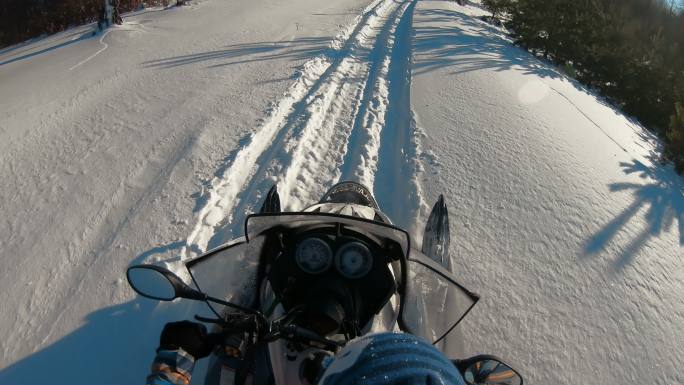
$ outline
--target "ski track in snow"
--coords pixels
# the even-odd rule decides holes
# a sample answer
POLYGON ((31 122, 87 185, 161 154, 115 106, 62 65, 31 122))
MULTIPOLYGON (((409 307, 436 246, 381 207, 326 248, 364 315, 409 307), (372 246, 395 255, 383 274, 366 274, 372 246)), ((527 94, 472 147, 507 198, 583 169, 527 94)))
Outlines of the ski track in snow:
POLYGON ((112 26, 103 33, 98 42, 103 46, 98 51, 68 69, 71 71, 87 63, 99 55, 103 52, 108 49, 109 45, 104 42, 105 37, 111 32, 116 31, 125 31, 132 32, 139 31, 140 24, 131 22, 127 22, 123 25, 130 26, 135 26, 132 28, 124 28, 121 26, 112 26))
POLYGON ((245 146, 240 149, 222 175, 211 181, 205 205, 197 213, 195 227, 191 232, 181 253, 183 261, 242 234, 244 220, 249 213, 257 212, 263 196, 276 182, 285 210, 296 211, 316 202, 326 189, 341 180, 356 180, 374 189, 375 193, 388 193, 404 202, 407 196, 413 204, 408 207, 392 204, 385 211, 398 225, 413 228, 425 208, 416 174, 422 170, 417 155, 420 151, 414 122, 410 114, 410 78, 411 14, 415 1, 377 0, 369 5, 360 17, 332 42, 328 53, 305 63, 299 77, 273 109, 263 125, 251 135, 245 146))
POLYGON ((112 29, 108 29, 101 37, 99 40, 99 42, 103 47, 99 50, 93 54, 70 68, 68 69, 71 71, 75 69, 88 62, 103 52, 109 47, 107 43, 104 42, 104 38, 111 32, 112 32, 112 29))

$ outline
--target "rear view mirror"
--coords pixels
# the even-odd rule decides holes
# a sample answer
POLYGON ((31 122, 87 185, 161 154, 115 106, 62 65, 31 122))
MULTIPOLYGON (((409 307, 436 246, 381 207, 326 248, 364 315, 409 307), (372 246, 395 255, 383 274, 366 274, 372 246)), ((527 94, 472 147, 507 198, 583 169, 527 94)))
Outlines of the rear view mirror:
POLYGON ((467 359, 454 362, 461 373, 467 385, 523 385, 523 380, 519 373, 495 356, 487 355, 480 355, 467 359))
POLYGON ((136 265, 127 269, 127 280, 136 293, 144 297, 162 301, 171 301, 177 298, 182 298, 203 301, 209 301, 240 310, 248 314, 253 314, 258 316, 260 321, 266 322, 265 316, 258 311, 223 300, 209 296, 202 292, 194 289, 187 285, 174 273, 160 266, 152 265, 136 265))
POLYGON ((138 265, 130 267, 127 271, 127 279, 131 287, 139 294, 145 297, 162 301, 171 301, 177 298, 202 299, 206 298, 203 294, 191 288, 172 272, 162 267, 154 265, 138 265))

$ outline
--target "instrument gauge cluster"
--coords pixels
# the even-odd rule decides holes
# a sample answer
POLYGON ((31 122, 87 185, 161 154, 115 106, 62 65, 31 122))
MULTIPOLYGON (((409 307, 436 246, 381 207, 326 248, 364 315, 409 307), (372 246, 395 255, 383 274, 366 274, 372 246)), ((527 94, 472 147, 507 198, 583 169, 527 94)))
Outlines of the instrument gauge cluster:
POLYGON ((365 234, 337 227, 318 227, 296 232, 275 234, 271 244, 278 248, 271 265, 265 272, 276 296, 286 312, 298 309, 295 323, 323 335, 340 332, 354 336, 358 335, 358 328, 368 323, 382 308, 396 291, 397 287, 389 265, 391 259, 386 255, 392 252, 377 240, 365 234))
POLYGON ((337 271, 346 278, 353 279, 361 278, 368 274, 373 265, 373 258, 369 249, 363 244, 359 242, 350 242, 345 244, 338 249, 334 260, 337 271))
POLYGON ((324 272, 329 269, 333 262, 333 254, 329 245, 322 239, 315 237, 308 237, 299 242, 296 248, 295 257, 298 267, 308 274, 319 274, 324 272))
POLYGON ((327 271, 334 265, 336 271, 343 277, 349 279, 357 279, 365 277, 371 270, 374 264, 372 251, 365 244, 355 240, 345 240, 336 244, 328 239, 327 240, 317 236, 310 236, 297 241, 295 252, 295 260, 298 267, 306 273, 313 275, 321 274, 327 271))

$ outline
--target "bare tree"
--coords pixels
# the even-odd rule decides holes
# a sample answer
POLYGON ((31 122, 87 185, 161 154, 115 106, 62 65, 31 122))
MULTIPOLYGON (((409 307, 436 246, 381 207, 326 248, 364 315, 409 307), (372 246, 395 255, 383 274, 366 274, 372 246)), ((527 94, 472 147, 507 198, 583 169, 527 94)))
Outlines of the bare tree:
POLYGON ((103 30, 109 27, 113 24, 117 24, 119 25, 123 23, 122 19, 119 12, 119 0, 103 0, 103 5, 98 18, 98 29, 103 30))
POLYGON ((112 5, 113 10, 112 21, 115 24, 119 25, 123 24, 123 21, 121 16, 120 15, 119 10, 120 0, 109 0, 112 5))

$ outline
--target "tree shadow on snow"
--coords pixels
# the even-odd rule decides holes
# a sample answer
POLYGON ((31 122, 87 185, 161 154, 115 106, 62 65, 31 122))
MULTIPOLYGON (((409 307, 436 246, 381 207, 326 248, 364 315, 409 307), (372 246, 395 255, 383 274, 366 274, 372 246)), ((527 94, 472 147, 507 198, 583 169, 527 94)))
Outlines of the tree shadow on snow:
MULTIPOLYGON (((40 55, 68 46, 75 44, 84 40, 93 38, 99 36, 97 32, 92 30, 88 30, 85 32, 76 32, 65 36, 57 41, 46 39, 45 42, 34 44, 29 44, 28 48, 15 52, 9 51, 8 57, 3 60, 0 58, 0 66, 9 64, 31 58, 40 55), (77 38, 73 36, 80 34, 77 38)), ((3 57, 5 53, 0 53, 3 57)))
MULTIPOLYGON (((591 95, 598 103, 614 110, 619 111, 611 101, 564 73, 553 63, 545 60, 514 44, 501 30, 480 20, 476 17, 451 10, 430 9, 426 10, 417 10, 413 25, 414 29, 412 75, 420 75, 444 68, 452 69, 451 75, 457 75, 484 69, 496 71, 516 70, 524 74, 533 74, 543 78, 562 79, 568 82, 578 91, 591 95)), ((640 123, 633 118, 624 116, 633 124, 640 127, 640 123)), ((555 91, 560 95, 565 97, 562 93, 555 91)), ((645 130, 641 127, 638 131, 645 130)))
POLYGON ((473 17, 457 11, 434 9, 422 10, 418 9, 414 18, 414 39, 413 48, 414 52, 413 73, 417 75, 425 74, 443 68, 451 68, 455 70, 451 74, 460 74, 483 69, 491 69, 499 71, 517 68, 522 70, 526 73, 533 73, 543 77, 564 77, 561 73, 557 72, 525 50, 515 46, 503 36, 500 31, 473 17))
MULTIPOLYGON (((70 28, 64 31, 58 32, 54 34, 37 37, 29 40, 0 49, 0 66, 27 59, 66 47, 91 38, 99 38, 104 32, 97 29, 96 23, 90 23, 70 28)), ((160 9, 146 9, 139 11, 128 12, 121 15, 125 18, 141 15, 167 11, 176 8, 174 7, 160 9)), ((138 21, 141 23, 152 21, 151 19, 147 19, 138 21)))
POLYGON ((205 62, 213 63, 207 68, 216 68, 226 66, 267 60, 284 59, 301 60, 333 51, 327 46, 331 40, 327 37, 310 37, 308 38, 300 38, 289 41, 271 42, 259 42, 229 45, 224 49, 190 54, 144 62, 143 66, 149 68, 171 68, 205 62))
POLYGON ((673 226, 677 226, 679 233, 679 247, 684 246, 684 184, 681 177, 677 176, 671 167, 658 164, 653 157, 651 167, 637 160, 619 163, 626 175, 636 174, 646 183, 621 182, 609 184, 609 188, 611 192, 631 191, 634 199, 631 204, 587 241, 583 253, 588 256, 601 252, 606 246, 635 215, 642 209, 646 209, 645 217, 646 225, 628 244, 621 247, 621 252, 613 263, 616 270, 620 270, 630 263, 637 253, 650 238, 658 236, 664 231, 669 231, 673 226))

